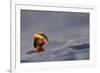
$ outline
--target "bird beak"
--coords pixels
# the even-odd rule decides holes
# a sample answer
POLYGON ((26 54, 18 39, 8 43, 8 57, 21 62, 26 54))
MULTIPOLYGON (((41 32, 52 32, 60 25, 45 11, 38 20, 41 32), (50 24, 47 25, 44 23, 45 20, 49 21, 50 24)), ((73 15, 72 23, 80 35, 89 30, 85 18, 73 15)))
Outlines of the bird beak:
POLYGON ((46 43, 48 44, 48 40, 46 43))
POLYGON ((46 41, 47 45, 49 43, 47 39, 46 41))

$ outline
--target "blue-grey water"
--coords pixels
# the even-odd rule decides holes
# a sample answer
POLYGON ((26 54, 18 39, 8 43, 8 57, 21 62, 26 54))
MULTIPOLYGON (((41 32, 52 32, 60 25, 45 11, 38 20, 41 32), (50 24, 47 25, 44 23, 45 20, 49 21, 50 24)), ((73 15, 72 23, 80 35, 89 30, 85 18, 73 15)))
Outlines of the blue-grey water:
POLYGON ((38 62, 53 61, 62 61, 77 60, 88 60, 89 58, 89 43, 88 42, 84 42, 80 43, 79 41, 79 43, 74 41, 70 41, 69 39, 69 41, 62 43, 64 42, 55 42, 49 43, 44 46, 45 50, 46 51, 38 53, 34 52, 36 53, 27 54, 27 52, 31 50, 31 51, 36 49, 32 48, 34 49, 26 49, 28 48, 24 49, 25 50, 21 53, 23 53, 22 56, 21 62, 25 63, 26 62, 38 62), (47 47, 49 46, 52 46, 52 48, 47 47), (57 48, 56 45, 57 45, 59 44, 59 45, 57 48))

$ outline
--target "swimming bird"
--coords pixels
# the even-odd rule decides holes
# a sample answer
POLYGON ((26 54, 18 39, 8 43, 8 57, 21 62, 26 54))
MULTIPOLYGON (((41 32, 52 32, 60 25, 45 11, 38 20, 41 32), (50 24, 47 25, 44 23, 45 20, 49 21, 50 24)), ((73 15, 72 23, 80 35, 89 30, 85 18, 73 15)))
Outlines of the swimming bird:
POLYGON ((48 39, 45 32, 38 32, 34 34, 33 33, 32 37, 34 40, 33 45, 35 49, 36 47, 36 52, 41 52, 45 51, 43 47, 43 45, 48 43, 48 39))

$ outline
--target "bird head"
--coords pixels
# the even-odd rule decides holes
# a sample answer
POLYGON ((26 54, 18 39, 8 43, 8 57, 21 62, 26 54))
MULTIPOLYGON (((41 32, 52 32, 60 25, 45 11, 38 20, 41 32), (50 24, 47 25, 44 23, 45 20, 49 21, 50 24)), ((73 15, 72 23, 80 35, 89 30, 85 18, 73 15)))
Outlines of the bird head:
POLYGON ((38 32, 32 35, 32 37, 33 39, 37 38, 42 40, 43 42, 48 43, 48 39, 43 36, 43 34, 44 36, 46 32, 38 32))

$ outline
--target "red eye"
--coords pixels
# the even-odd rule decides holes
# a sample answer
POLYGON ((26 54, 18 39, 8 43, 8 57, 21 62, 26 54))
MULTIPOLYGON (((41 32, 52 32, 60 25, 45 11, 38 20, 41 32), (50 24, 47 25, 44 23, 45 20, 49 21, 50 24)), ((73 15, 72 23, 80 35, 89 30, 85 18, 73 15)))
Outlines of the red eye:
POLYGON ((44 43, 44 40, 42 39, 39 41, 42 43, 44 43))
POLYGON ((41 41, 42 42, 44 42, 42 38, 41 41))

